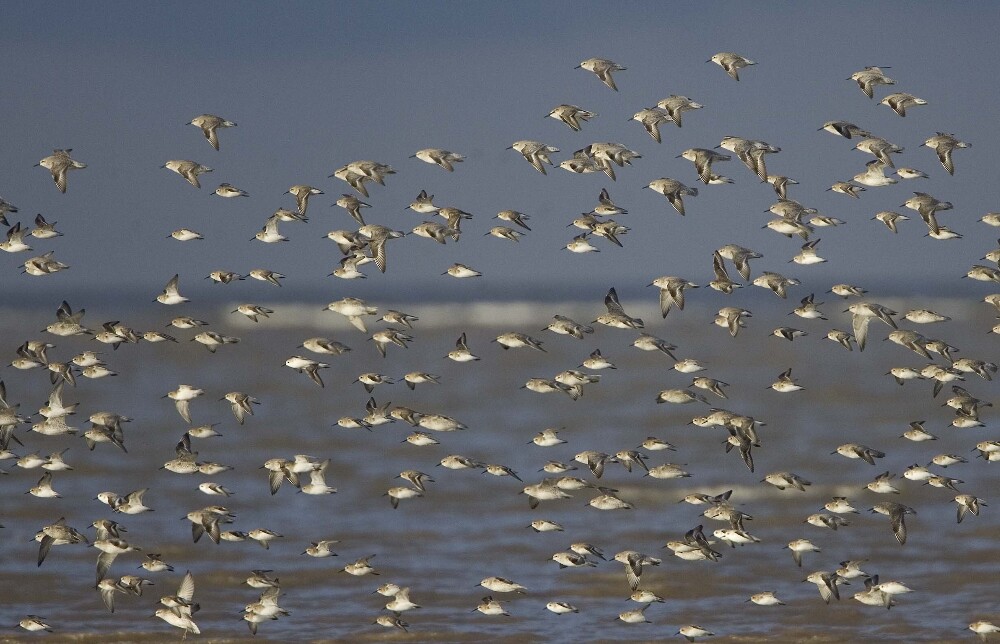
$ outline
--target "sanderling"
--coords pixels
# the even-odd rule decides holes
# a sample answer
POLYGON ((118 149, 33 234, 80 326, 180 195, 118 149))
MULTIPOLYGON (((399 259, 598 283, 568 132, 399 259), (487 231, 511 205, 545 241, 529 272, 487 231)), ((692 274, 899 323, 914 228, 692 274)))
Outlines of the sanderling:
POLYGON ((493 599, 491 595, 483 598, 481 602, 472 612, 480 612, 486 615, 492 616, 497 615, 510 616, 510 615, 499 601, 493 599))
POLYGON ((670 96, 657 102, 657 107, 666 111, 671 120, 680 128, 682 125, 682 112, 704 108, 702 105, 685 96, 675 95, 670 96))
POLYGON ((693 642, 698 638, 703 637, 714 636, 714 633, 697 625, 685 625, 679 629, 678 633, 686 638, 689 642, 693 642))
POLYGON ((794 488, 800 491, 805 491, 805 486, 811 485, 811 482, 794 473, 784 471, 780 472, 774 472, 767 475, 762 482, 766 482, 781 490, 788 488, 794 488))
POLYGON ((607 314, 601 315, 594 321, 611 327, 626 329, 624 328, 640 329, 645 326, 641 318, 634 318, 626 314, 619 301, 616 290, 612 287, 608 292, 604 300, 605 305, 607 309, 607 314))
POLYGON ((670 115, 665 110, 658 108, 647 108, 635 113, 631 119, 640 122, 647 132, 657 143, 661 143, 661 135, 659 125, 664 122, 671 121, 670 115))
POLYGON ((712 56, 707 62, 711 62, 716 64, 723 68, 730 77, 739 82, 739 69, 756 64, 756 62, 748 59, 738 54, 727 52, 721 52, 712 56))
POLYGON ((641 623, 653 623, 645 616, 644 611, 648 608, 649 604, 646 605, 638 609, 621 612, 618 616, 619 621, 630 624, 641 623))
POLYGON ((684 290, 688 288, 698 288, 698 285, 691 282, 683 278, 674 276, 662 276, 653 280, 648 286, 656 286, 659 290, 659 297, 661 313, 664 319, 674 305, 680 310, 683 310, 685 302, 684 290))
POLYGON ((563 527, 558 523, 548 520, 541 519, 532 521, 530 525, 528 526, 536 532, 563 531, 563 527))
POLYGON ((805 552, 820 552, 820 549, 806 539, 798 539, 788 543, 787 546, 790 550, 794 560, 800 568, 802 565, 802 557, 805 552))
POLYGON ((52 627, 46 623, 45 619, 36 615, 28 615, 20 620, 18 626, 30 632, 39 631, 53 632, 52 627))
POLYGON ((968 628, 979 636, 982 641, 987 641, 989 634, 1000 632, 1000 626, 998 626, 989 621, 981 620, 969 624, 968 628))
POLYGON ((608 59, 596 58, 590 58, 581 62, 576 68, 581 68, 593 73, 608 87, 613 90, 618 91, 612 75, 612 71, 621 71, 627 68, 608 59))
POLYGON ((650 182, 646 187, 666 197, 671 204, 679 214, 684 215, 685 211, 683 199, 684 196, 697 196, 698 192, 697 188, 690 188, 678 181, 670 178, 660 178, 650 182))
POLYGON ((906 117, 906 109, 915 106, 926 105, 928 101, 907 93, 893 93, 883 98, 879 103, 889 107, 901 117, 906 117))
POLYGON ((468 347, 467 342, 466 335, 463 331, 456 342, 456 349, 449 352, 446 357, 456 362, 466 362, 479 360, 480 358, 472 353, 468 347))
POLYGON ((874 92, 874 87, 881 84, 890 85, 896 84, 894 80, 885 75, 881 68, 876 66, 868 66, 861 70, 853 73, 848 80, 852 80, 856 82, 861 90, 872 100, 874 92))
POLYGON ((417 151, 411 158, 416 158, 427 163, 437 165, 451 173, 454 169, 454 164, 465 160, 465 156, 460 154, 437 148, 428 148, 417 151))
POLYGON ((543 430, 536 435, 529 444, 532 443, 541 447, 548 447, 568 442, 557 437, 558 430, 553 428, 549 428, 543 430))
POLYGON ((211 114, 202 114, 194 118, 187 124, 199 127, 206 139, 215 150, 219 150, 219 143, 217 131, 220 128, 235 127, 236 123, 211 114))
POLYGON ((773 591, 762 592, 753 594, 746 602, 751 602, 763 606, 785 605, 785 603, 778 599, 773 591))
POLYGON ((228 183, 222 183, 211 193, 214 195, 226 198, 246 197, 250 196, 247 192, 228 183))
POLYGON ((579 613, 579 609, 572 605, 564 602, 557 602, 553 601, 546 604, 546 608, 550 611, 557 614, 574 613, 579 613))
POLYGON ((330 303, 323 309, 338 313, 346 317, 350 323, 363 333, 367 333, 367 327, 362 316, 377 314, 377 307, 368 305, 364 300, 352 297, 346 297, 330 303))
POLYGON ((832 573, 825 571, 817 571, 809 574, 804 581, 814 583, 817 587, 821 597, 825 603, 829 604, 831 598, 840 599, 838 584, 843 581, 836 573, 832 573))
POLYGON ((896 538, 900 545, 904 545, 907 537, 907 532, 904 518, 906 514, 916 514, 915 510, 908 506, 898 503, 890 501, 886 501, 874 505, 870 510, 871 512, 886 515, 890 517, 892 530, 896 538))
POLYGON ((581 127, 581 122, 585 122, 598 115, 596 113, 585 110, 577 106, 568 104, 560 104, 551 110, 547 116, 561 121, 575 131, 580 131, 581 127))
MULTIPOLYGON (((71 149, 55 149, 52 154, 40 160, 36 165, 45 168, 49 170, 56 185, 60 192, 65 193, 67 188, 67 171, 71 169, 82 169, 88 167, 83 163, 75 160, 70 157, 71 149)), ((15 207, 12 211, 9 206, 5 212, 18 212, 15 207)))
POLYGON ((521 140, 513 143, 508 149, 512 149, 518 152, 537 170, 543 174, 547 174, 543 164, 553 165, 548 155, 559 151, 559 149, 537 141, 525 140, 521 140))
POLYGON ((201 188, 200 184, 199 175, 213 171, 211 168, 190 160, 169 160, 161 167, 175 172, 180 175, 194 187, 201 188))

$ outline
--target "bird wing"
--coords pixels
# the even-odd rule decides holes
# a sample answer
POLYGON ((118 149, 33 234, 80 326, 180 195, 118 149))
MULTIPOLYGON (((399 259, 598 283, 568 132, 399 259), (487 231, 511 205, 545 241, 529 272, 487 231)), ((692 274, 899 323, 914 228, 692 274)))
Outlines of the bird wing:
POLYGON ((215 150, 219 150, 219 142, 216 127, 212 126, 202 126, 201 129, 205 137, 215 150))
POLYGON ((905 510, 901 508, 893 511, 890 516, 892 529, 895 536, 900 545, 905 545, 907 534, 904 517, 905 510))
POLYGON ((939 146, 936 150, 938 158, 944 168, 950 175, 954 175, 954 166, 952 158, 952 148, 949 146, 939 146))
POLYGON ((615 288, 612 287, 606 296, 604 301, 609 313, 613 315, 618 315, 628 317, 625 313, 623 308, 620 304, 615 288))
POLYGON ((175 405, 178 412, 184 421, 190 424, 192 421, 189 408, 190 400, 176 400, 175 405))
POLYGON ((866 343, 868 327, 870 321, 870 317, 855 314, 853 317, 852 322, 853 332, 860 352, 863 351, 866 343))
POLYGON ((193 575, 188 571, 183 578, 180 586, 176 595, 188 603, 192 602, 195 586, 193 575))
MULTIPOLYGON (((97 559, 96 571, 97 577, 97 583, 104 579, 109 569, 117 554, 115 553, 102 552, 97 559)), ((108 605, 109 609, 113 612, 113 602, 112 605, 108 605)), ((107 605, 107 600, 104 601, 107 605)))
POLYGON ((40 566, 48 554, 54 542, 53 538, 47 535, 44 535, 40 542, 39 552, 37 562, 37 566, 40 566))

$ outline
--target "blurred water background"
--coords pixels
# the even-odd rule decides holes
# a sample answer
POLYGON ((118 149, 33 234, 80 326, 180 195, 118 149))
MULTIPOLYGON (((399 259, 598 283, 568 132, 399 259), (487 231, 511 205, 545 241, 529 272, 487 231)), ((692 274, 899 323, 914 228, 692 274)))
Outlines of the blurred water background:
MULTIPOLYGON (((231 306, 184 310, 243 340, 211 354, 189 339, 194 332, 171 329, 181 343, 126 345, 113 352, 84 337, 56 338, 49 358, 65 360, 85 349, 101 348, 116 376, 65 387, 64 400, 81 404, 70 424, 84 431, 88 414, 104 409, 134 418, 125 427, 126 454, 105 443, 90 453, 81 437, 46 437, 18 428, 17 454, 63 450, 74 470, 53 476, 62 499, 39 499, 24 493, 43 472, 4 465, 0 560, 7 582, 0 623, 12 625, 26 613, 42 615, 65 637, 107 641, 176 638, 174 630, 152 616, 158 596, 175 592, 185 569, 196 578, 197 621, 209 641, 249 637, 239 612, 260 594, 242 583, 252 569, 269 569, 282 581, 282 605, 292 616, 262 624, 257 639, 279 641, 575 641, 658 640, 673 637, 681 624, 698 623, 730 641, 967 640, 967 623, 993 613, 996 603, 996 515, 988 508, 956 525, 954 493, 897 477, 898 501, 914 507, 906 546, 897 545, 886 517, 866 511, 884 498, 863 488, 885 469, 894 473, 948 451, 970 461, 938 471, 962 480, 961 490, 992 500, 997 469, 970 452, 978 441, 996 437, 989 408, 982 413, 986 428, 958 430, 948 425, 952 415, 924 380, 899 385, 886 373, 891 366, 920 366, 928 361, 883 340, 889 328, 874 321, 865 353, 850 352, 823 337, 831 327, 851 329, 844 302, 828 293, 823 308, 831 321, 794 319, 809 335, 790 342, 768 335, 773 327, 789 323, 789 302, 737 294, 754 315, 736 339, 711 323, 715 311, 691 297, 687 309, 660 320, 654 289, 621 300, 629 314, 646 318, 647 330, 677 345, 677 358, 697 357, 709 376, 728 382, 729 399, 711 403, 764 421, 754 474, 722 445, 726 431, 688 424, 708 406, 654 404, 660 389, 687 387, 692 376, 676 372, 667 356, 630 347, 638 332, 600 327, 582 341, 541 330, 556 313, 587 323, 603 312, 600 293, 589 301, 371 302, 417 315, 411 348, 390 347, 388 360, 339 315, 322 311, 323 301, 276 304, 274 316, 257 324, 236 320, 231 306), (210 478, 236 492, 222 503, 238 517, 230 529, 270 528, 282 534, 267 551, 255 543, 193 543, 185 513, 218 501, 196 490, 204 475, 176 475, 160 468, 187 427, 164 394, 184 382, 207 392, 190 404, 194 424, 215 423, 222 436, 194 442, 200 458, 235 468, 210 478), (678 451, 650 452, 649 464, 681 463, 691 478, 660 481, 611 463, 598 483, 615 488, 635 509, 604 512, 585 506, 595 492, 584 490, 531 511, 521 488, 546 476, 538 471, 549 459, 567 462, 586 448, 610 453, 635 447, 650 435, 672 442, 678 451), (140 553, 119 555, 111 574, 143 573, 155 583, 141 598, 119 595, 115 614, 108 613, 92 583, 97 550, 77 545, 55 547, 39 568, 34 532, 61 517, 81 531, 98 517, 114 518, 127 528, 126 540, 171 562, 174 573, 139 572, 140 553), (692 491, 717 494, 732 488, 732 502, 754 517, 746 526, 762 543, 723 551, 719 562, 684 562, 661 548, 700 523, 709 532, 726 524, 700 517, 701 507, 677 502, 692 491), (354 378, 371 370, 398 380, 375 389, 376 401, 452 416, 469 426, 465 431, 433 434, 441 444, 419 447, 402 441, 413 428, 400 421, 368 431, 334 426, 341 416, 363 416, 368 394, 354 378), (645 611, 652 624, 625 625, 616 616, 633 608, 621 563, 562 570, 550 557, 578 540, 596 544, 609 557, 628 548, 664 558, 661 566, 645 568, 641 585, 667 598, 645 611), (890 612, 851 600, 862 580, 842 588, 842 600, 825 606, 813 585, 801 581, 813 570, 833 570, 845 559, 868 559, 864 569, 912 587, 890 612), (271 497, 263 461, 297 454, 332 460, 327 482, 340 489, 334 496, 307 496, 287 483, 271 497), (525 380, 576 367, 597 347, 617 365, 576 399, 521 389, 525 380), (323 389, 282 364, 305 338, 321 335, 346 343, 353 351, 327 359, 323 389), (371 624, 387 599, 371 592, 388 580, 407 587, 421 608, 404 615, 410 635, 371 624), (505 602, 511 617, 486 617, 474 609, 486 592, 477 582, 492 574, 514 579, 530 590, 505 602), (836 532, 802 523, 833 496, 848 496, 861 513, 836 532), (433 475, 424 497, 403 501, 395 511, 384 494, 404 468, 433 475), (127 492, 146 487, 151 513, 117 517, 94 497, 101 491, 127 492), (526 482, 435 466, 449 453, 509 466, 526 482), (250 393, 262 402, 241 428, 221 397, 233 389, 250 393), (888 453, 875 467, 829 453, 845 442, 860 442, 888 453), (522 331, 542 340, 546 353, 526 349, 503 351, 492 339, 503 331, 522 331), (760 482, 765 473, 790 469, 813 482, 805 491, 779 490, 760 482), (463 331, 480 362, 458 364, 443 358, 463 331), (806 537, 822 549, 797 568, 785 544, 806 537), (804 391, 781 395, 766 387, 791 365, 804 391), (379 576, 353 577, 337 570, 371 553, 379 576), (318 539, 337 539, 337 557, 316 560, 301 553, 318 539), (405 388, 401 375, 415 369, 439 374, 442 384, 405 388), (918 444, 899 437, 916 419, 940 439, 918 444), (530 444, 533 435, 552 426, 567 443, 546 449, 530 444), (759 591, 773 590, 788 606, 759 607, 744 600, 759 591), (540 517, 559 522, 566 531, 537 533, 527 526, 540 517), (544 609, 547 601, 571 602, 581 613, 558 616, 544 609)), ((955 318, 938 328, 966 356, 991 357, 991 307, 943 297, 920 301, 955 318), (949 325, 975 331, 948 335, 949 325)), ((54 307, 33 306, 0 311, 6 355, 54 319, 54 307)), ((8 401, 31 414, 46 401, 51 386, 43 370, 18 372, 6 367, 8 401)), ((125 321, 136 329, 163 328, 164 316, 141 315, 125 321)), ((990 383, 970 374, 965 384, 973 394, 989 400, 990 383)), ((83 322, 96 327, 107 311, 88 312, 83 322)), ((886 298, 879 301, 903 311, 908 302, 886 298)), ((572 474, 595 481, 584 465, 572 474)))

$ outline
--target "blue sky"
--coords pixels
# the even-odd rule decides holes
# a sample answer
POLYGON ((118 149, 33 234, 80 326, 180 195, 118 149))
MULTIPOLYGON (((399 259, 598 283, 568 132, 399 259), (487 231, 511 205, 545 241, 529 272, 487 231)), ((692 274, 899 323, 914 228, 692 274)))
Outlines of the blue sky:
POLYGON ((289 275, 283 297, 432 293, 450 300, 469 296, 528 297, 554 293, 601 297, 609 285, 635 291, 660 274, 679 274, 701 284, 711 279, 711 250, 726 243, 741 243, 766 255, 759 267, 802 279, 797 297, 844 280, 891 290, 968 287, 958 276, 994 245, 994 231, 976 220, 997 209, 993 155, 998 137, 991 117, 997 94, 989 61, 1000 12, 992 5, 921 3, 793 3, 624 3, 250 3, 233 3, 76 6, 65 4, 5 3, 0 194, 20 207, 23 223, 41 212, 66 235, 31 245, 73 266, 69 271, 39 279, 17 274, 27 254, 0 258, 13 293, 56 302, 73 292, 157 294, 169 277, 180 271, 182 291, 207 292, 209 270, 267 267, 289 275), (399 173, 372 189, 366 219, 407 231, 425 218, 403 209, 422 188, 437 196, 434 202, 474 213, 460 242, 443 246, 411 236, 390 245, 389 273, 350 283, 327 277, 340 256, 322 234, 354 223, 333 201, 350 187, 326 175, 356 158, 391 164, 399 173), (734 159, 717 167, 736 184, 701 187, 691 164, 675 156, 688 147, 712 147, 729 134, 767 141, 784 149, 769 160, 769 170, 798 179, 789 196, 849 223, 817 232, 827 265, 804 267, 787 264, 801 243, 762 229, 775 194, 734 159), (824 189, 861 171, 869 157, 817 127, 834 118, 851 121, 906 148, 898 163, 927 171, 932 178, 867 190, 859 201, 824 189), (574 175, 554 167, 543 177, 506 146, 519 139, 537 139, 560 148, 555 164, 592 141, 618 141, 643 154, 613 182, 600 174, 574 175), (601 252, 578 257, 559 249, 576 233, 565 224, 592 206, 604 186, 629 213, 618 220, 632 229, 621 250, 597 239, 601 252), (880 210, 897 208, 916 189, 956 204, 941 220, 966 236, 954 242, 930 241, 916 216, 895 235, 870 218, 880 210), (294 205, 284 191, 293 183, 309 183, 326 191, 309 205, 310 223, 280 226, 292 242, 268 246, 248 240, 277 207, 294 205), (866 65, 886 65, 897 86, 877 92, 908 91, 929 101, 903 118, 867 99, 847 76, 866 65), (685 116, 683 129, 664 124, 662 144, 656 144, 629 116, 672 93, 688 95, 707 107, 685 116), (68 194, 57 193, 46 171, 31 166, 54 148, 67 148, 90 167, 70 174, 68 194), (640 188, 658 177, 673 177, 701 190, 681 219, 660 196, 640 188), (938 131, 953 132, 974 147, 955 153, 956 175, 950 178, 921 142, 938 131), (533 230, 517 244, 483 236, 503 208, 529 213, 533 230), (222 132, 218 153, 186 121, 206 111, 234 120, 240 126, 222 132), (616 74, 617 94, 574 65, 591 56, 611 58, 629 68, 616 74), (600 114, 577 133, 544 116, 558 103, 574 103, 600 114), (214 168, 198 191, 160 166, 168 159, 191 159, 214 168), (442 147, 468 156, 453 174, 407 157, 423 147, 442 147), (735 82, 706 60, 717 51, 735 51, 759 62, 735 82), (485 273, 474 285, 439 275, 456 260, 485 273), (223 180, 249 191, 250 199, 224 200, 208 195, 223 180), (207 240, 181 243, 165 237, 182 225, 201 232, 207 240))

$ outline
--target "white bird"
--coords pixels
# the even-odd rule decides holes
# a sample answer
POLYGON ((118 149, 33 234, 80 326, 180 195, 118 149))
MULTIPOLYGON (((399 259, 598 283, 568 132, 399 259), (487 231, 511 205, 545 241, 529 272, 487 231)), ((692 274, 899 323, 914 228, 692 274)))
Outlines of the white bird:
POLYGON ((621 71, 627 69, 626 67, 607 59, 597 58, 590 58, 581 62, 576 68, 581 68, 593 73, 608 87, 613 90, 618 91, 612 75, 612 71, 621 71))
MULTIPOLYGON (((55 149, 52 154, 40 160, 36 166, 44 167, 49 170, 56 185, 60 192, 65 193, 67 188, 67 171, 73 169, 82 169, 88 167, 83 163, 75 160, 70 157, 71 149, 55 149)), ((7 207, 5 212, 17 212, 16 208, 7 207)))
POLYGON ((585 110, 577 106, 568 104, 561 104, 552 109, 547 116, 561 121, 575 131, 580 131, 581 127, 581 122, 585 122, 598 115, 596 113, 585 110))
POLYGON ((220 128, 235 127, 236 123, 211 114, 202 114, 191 120, 188 124, 199 127, 206 139, 215 150, 219 150, 219 143, 217 131, 220 128))
POLYGON ((454 164, 465 160, 466 156, 438 148, 428 148, 417 151, 411 158, 416 158, 427 163, 437 165, 451 173, 454 169, 454 164))
POLYGON ((180 175, 194 187, 201 188, 200 184, 199 175, 213 171, 211 168, 190 160, 169 160, 161 167, 175 172, 180 175))
POLYGON ((739 82, 739 69, 756 64, 756 62, 748 59, 738 54, 727 52, 721 52, 712 56, 707 62, 715 63, 724 69, 729 76, 739 82))
POLYGON ((193 575, 188 571, 185 575, 176 595, 160 597, 160 603, 165 607, 156 610, 155 615, 169 624, 184 630, 184 637, 189 633, 200 634, 200 629, 191 617, 198 607, 193 602, 195 586, 193 575))
POLYGON ((906 109, 914 106, 927 105, 927 101, 907 93, 893 93, 883 98, 879 103, 889 107, 901 117, 906 117, 906 109))
POLYGON ((180 295, 178 288, 179 275, 175 274, 167 283, 162 293, 156 297, 156 301, 168 305, 173 305, 189 301, 189 299, 180 295))
POLYGON ((552 153, 559 152, 559 149, 537 141, 525 140, 520 140, 513 143, 508 149, 512 149, 518 152, 537 170, 543 174, 547 174, 543 164, 553 165, 548 155, 552 153))

